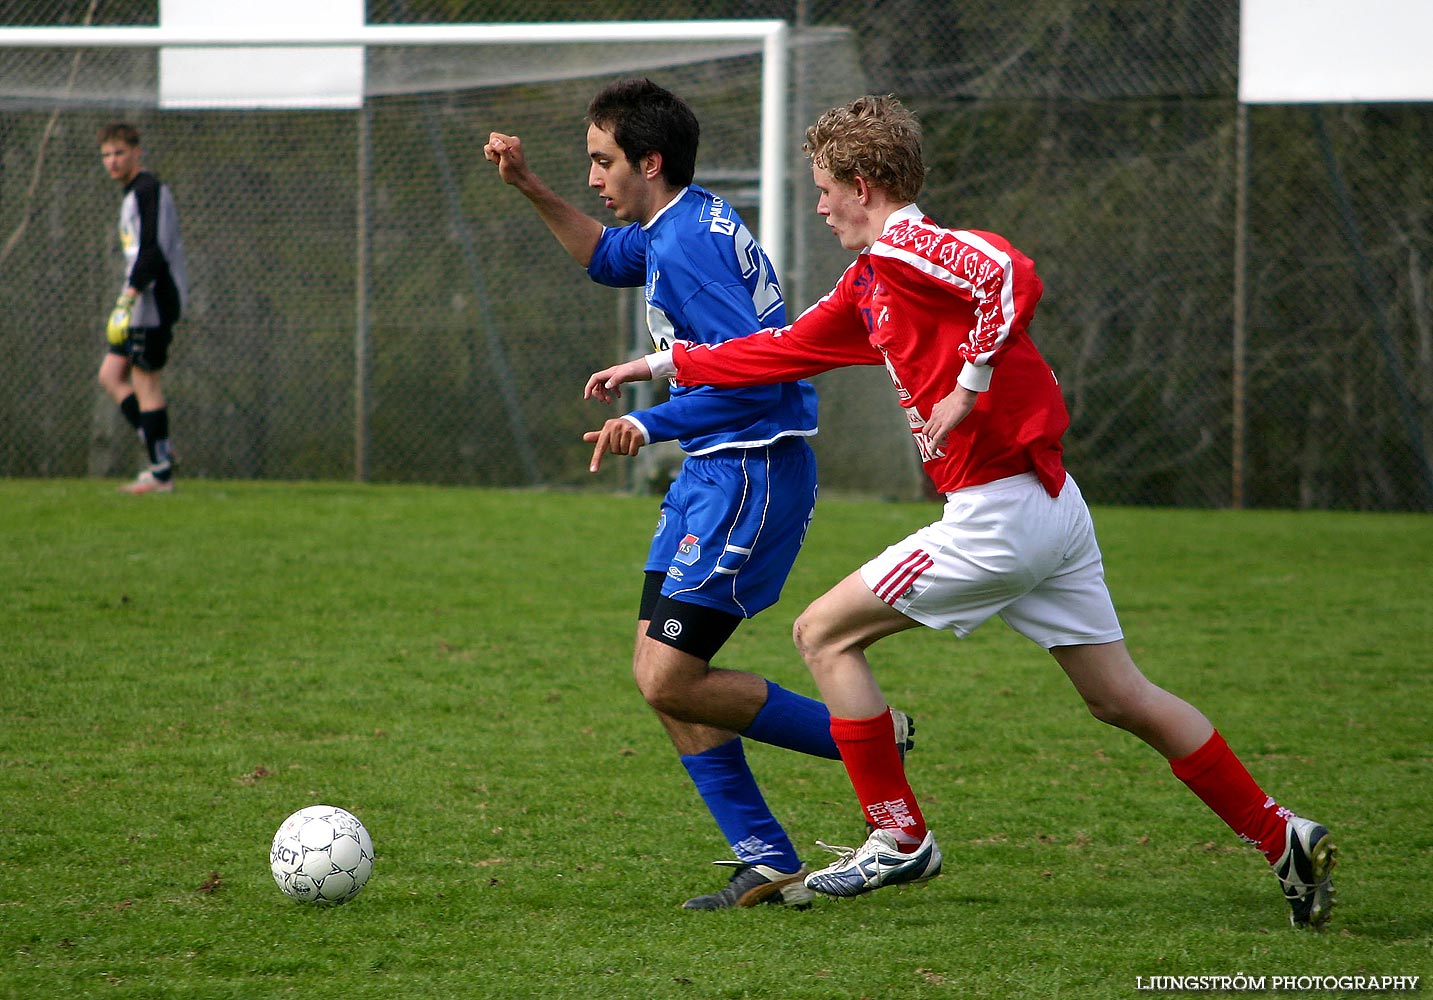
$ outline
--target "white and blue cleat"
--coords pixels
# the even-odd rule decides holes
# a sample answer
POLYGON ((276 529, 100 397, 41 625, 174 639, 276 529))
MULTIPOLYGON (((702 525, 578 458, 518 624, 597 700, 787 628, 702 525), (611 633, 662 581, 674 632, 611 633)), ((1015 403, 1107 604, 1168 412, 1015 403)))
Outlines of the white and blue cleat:
POLYGON ((917 851, 903 854, 890 830, 875 829, 860 848, 833 847, 817 841, 819 845, 840 855, 836 862, 807 876, 804 883, 808 888, 822 894, 843 897, 855 896, 889 885, 922 883, 941 874, 943 857, 932 835, 928 830, 917 851))

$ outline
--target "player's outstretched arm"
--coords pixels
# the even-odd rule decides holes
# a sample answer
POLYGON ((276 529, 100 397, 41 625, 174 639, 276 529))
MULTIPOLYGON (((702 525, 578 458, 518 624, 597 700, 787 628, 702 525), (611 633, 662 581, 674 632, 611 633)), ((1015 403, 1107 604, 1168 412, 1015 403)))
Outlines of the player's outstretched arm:
POLYGON ((527 164, 520 137, 492 132, 484 148, 484 157, 496 165, 501 179, 518 190, 529 200, 545 223, 571 257, 584 267, 589 265, 604 228, 602 223, 587 215, 554 192, 527 164))
POLYGON ((625 383, 637 381, 648 381, 652 379, 653 373, 647 358, 643 357, 599 371, 590 376, 584 391, 584 399, 594 398, 605 403, 621 396, 620 386, 625 383))

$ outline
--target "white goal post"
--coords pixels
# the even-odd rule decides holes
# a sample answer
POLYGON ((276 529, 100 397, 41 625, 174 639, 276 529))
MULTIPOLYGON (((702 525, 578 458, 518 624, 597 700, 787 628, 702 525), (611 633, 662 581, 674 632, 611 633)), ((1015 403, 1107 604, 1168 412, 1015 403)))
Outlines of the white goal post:
POLYGON ((221 31, 174 26, 0 27, 0 48, 162 48, 424 46, 601 43, 749 42, 760 46, 762 61, 759 170, 760 199, 759 238, 779 273, 785 273, 787 216, 786 172, 788 123, 787 106, 789 30, 784 20, 752 20, 515 23, 502 24, 366 25, 354 28, 286 30, 276 27, 221 31))
MULTIPOLYGON (((0 308, 30 320, 0 338, 13 363, 0 380, 0 472, 115 474, 126 465, 131 443, 111 403, 91 391, 89 328, 113 299, 113 190, 97 167, 92 136, 103 121, 127 119, 154 141, 148 161, 178 192, 189 251, 191 292, 173 385, 183 403, 186 464, 199 477, 355 479, 496 485, 585 485, 589 407, 560 389, 637 348, 643 326, 638 289, 612 294, 546 253, 549 235, 523 199, 474 162, 491 128, 519 128, 535 164, 571 164, 540 168, 556 192, 578 204, 589 196, 581 121, 596 80, 649 74, 687 99, 703 120, 696 179, 741 210, 780 272, 789 308, 812 301, 850 262, 808 203, 795 126, 860 92, 865 77, 852 31, 838 27, 796 29, 779 20, 368 25, 356 0, 252 0, 254 9, 278 4, 309 12, 298 25, 252 15, 239 24, 186 22, 180 11, 222 22, 233 12, 208 0, 168 0, 158 26, 0 27, 0 268, 0 308)), ((841 404, 825 406, 816 447, 826 489, 915 498, 923 482, 904 416, 891 404, 885 370, 871 368, 818 375, 818 389, 841 404)), ((635 462, 604 468, 604 482, 639 486, 635 462)))

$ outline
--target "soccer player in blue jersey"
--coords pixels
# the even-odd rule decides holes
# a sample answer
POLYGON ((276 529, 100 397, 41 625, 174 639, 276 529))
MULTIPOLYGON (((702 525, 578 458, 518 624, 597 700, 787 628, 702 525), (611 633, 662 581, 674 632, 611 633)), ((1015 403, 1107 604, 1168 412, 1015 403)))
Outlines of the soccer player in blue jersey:
MULTIPOLYGON (((807 869, 767 805, 745 758, 742 737, 837 760, 827 707, 751 673, 711 667, 711 661, 741 621, 776 603, 813 513, 816 493, 815 459, 804 438, 817 433, 817 395, 809 384, 801 381, 736 390, 674 386, 667 401, 611 420, 585 437, 629 456, 651 442, 676 439, 687 457, 663 501, 645 568, 633 665, 637 686, 663 723, 684 765, 736 857, 724 889, 686 900, 685 908, 705 910, 772 902, 806 908, 814 895, 802 882, 807 869)), ((683 100, 647 79, 626 79, 603 88, 588 106, 589 186, 623 225, 607 227, 552 191, 528 166, 519 137, 493 132, 483 151, 505 181, 526 196, 562 246, 601 285, 644 288, 649 330, 656 350, 667 350, 675 339, 712 344, 786 322, 782 292, 769 260, 730 204, 693 183, 699 135, 698 118, 683 100)), ((897 743, 909 747, 910 719, 894 711, 897 743)))

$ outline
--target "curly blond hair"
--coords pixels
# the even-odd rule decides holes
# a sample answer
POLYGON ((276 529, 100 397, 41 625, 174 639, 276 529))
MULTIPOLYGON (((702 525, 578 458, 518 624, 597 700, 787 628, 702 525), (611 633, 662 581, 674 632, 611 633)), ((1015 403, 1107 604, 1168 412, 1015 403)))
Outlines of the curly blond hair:
POLYGON ((848 184, 859 176, 898 200, 914 201, 921 189, 926 171, 921 153, 921 128, 916 116, 892 95, 867 95, 828 111, 807 130, 802 152, 817 166, 829 172, 836 181, 848 184))

